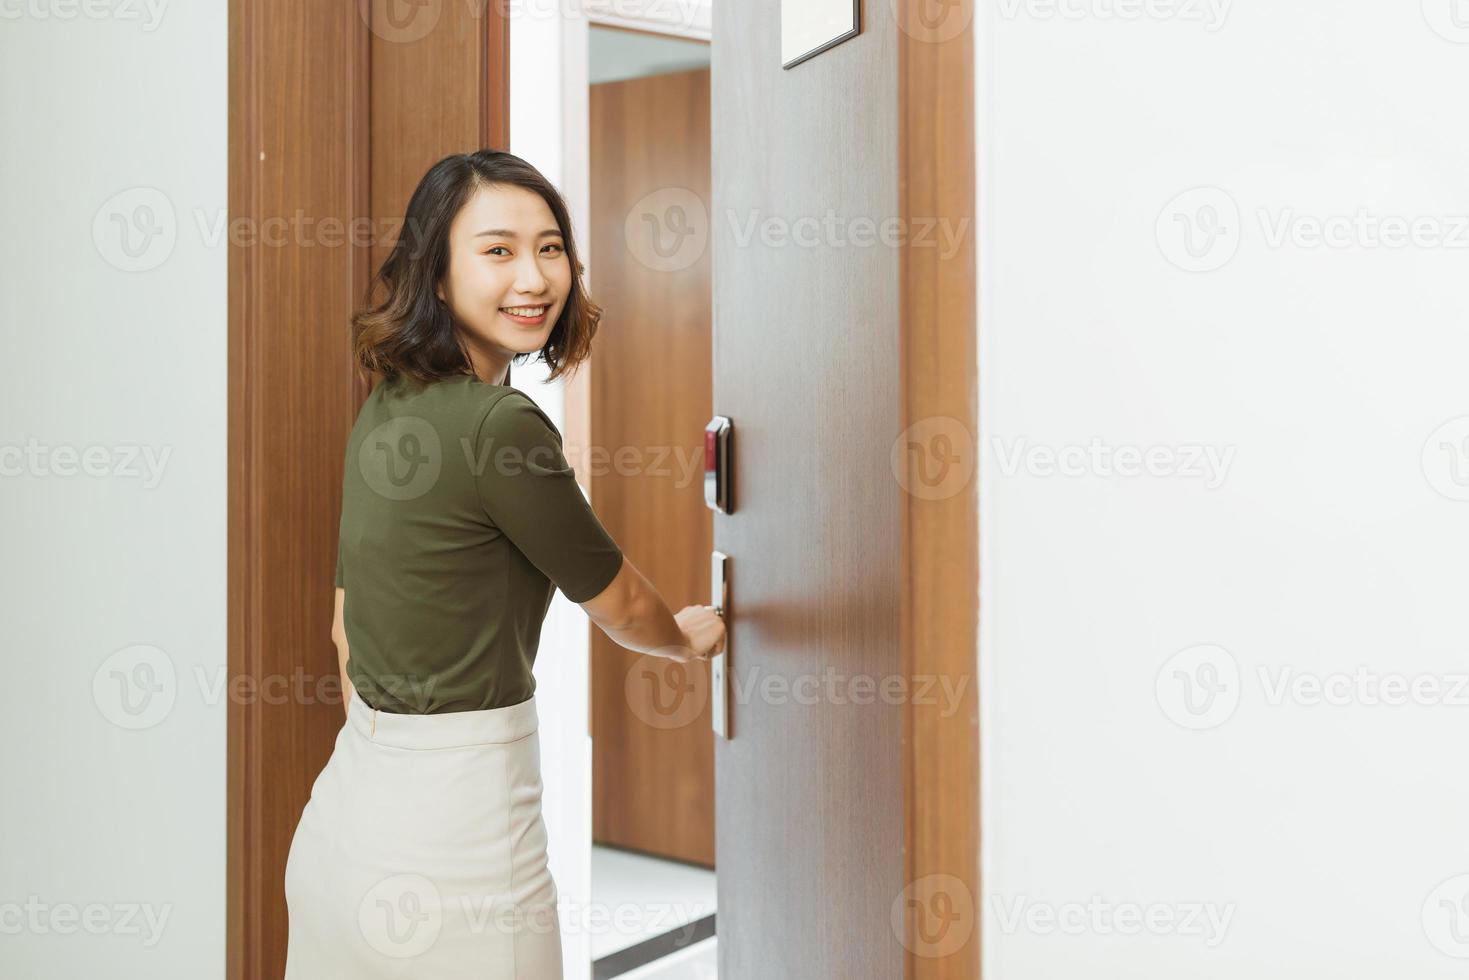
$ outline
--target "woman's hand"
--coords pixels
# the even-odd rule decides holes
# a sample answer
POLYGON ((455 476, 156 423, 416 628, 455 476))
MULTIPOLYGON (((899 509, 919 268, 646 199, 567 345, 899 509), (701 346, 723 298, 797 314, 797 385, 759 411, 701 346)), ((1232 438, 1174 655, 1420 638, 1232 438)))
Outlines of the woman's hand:
POLYGON ((725 638, 725 625, 721 615, 710 605, 690 605, 680 610, 673 616, 684 636, 684 646, 687 650, 687 655, 672 658, 680 660, 705 659, 724 650, 725 638))

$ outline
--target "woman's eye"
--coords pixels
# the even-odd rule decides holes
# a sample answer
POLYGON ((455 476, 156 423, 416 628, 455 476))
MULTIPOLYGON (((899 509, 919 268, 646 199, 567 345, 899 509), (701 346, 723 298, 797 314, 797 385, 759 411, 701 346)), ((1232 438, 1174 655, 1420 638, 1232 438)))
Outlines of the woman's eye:
MULTIPOLYGON (((508 249, 504 246, 495 246, 486 250, 483 254, 508 254, 508 249)), ((564 251, 563 247, 559 244, 553 243, 549 243, 542 249, 543 253, 546 248, 555 249, 557 252, 564 251)))

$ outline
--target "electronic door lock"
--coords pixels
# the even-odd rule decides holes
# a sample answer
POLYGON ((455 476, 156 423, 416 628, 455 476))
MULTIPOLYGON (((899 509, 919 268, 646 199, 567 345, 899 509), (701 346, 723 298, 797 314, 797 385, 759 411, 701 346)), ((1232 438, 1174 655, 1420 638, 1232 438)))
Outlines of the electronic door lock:
POLYGON ((717 512, 728 514, 733 511, 732 486, 732 421, 726 416, 715 416, 706 427, 704 437, 704 491, 706 505, 717 512))

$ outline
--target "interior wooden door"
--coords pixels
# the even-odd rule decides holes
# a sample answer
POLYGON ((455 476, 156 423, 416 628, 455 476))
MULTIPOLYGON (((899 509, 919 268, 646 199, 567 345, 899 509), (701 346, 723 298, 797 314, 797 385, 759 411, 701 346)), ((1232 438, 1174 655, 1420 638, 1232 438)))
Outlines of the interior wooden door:
POLYGON ((730 739, 716 741, 719 976, 733 978, 902 977, 905 953, 891 913, 904 887, 903 707, 888 688, 901 680, 902 492, 889 462, 900 428, 900 249, 862 232, 899 216, 897 34, 885 3, 864 18, 864 32, 788 70, 781 69, 779 4, 721 3, 715 4, 712 61, 715 412, 733 420, 735 510, 715 517, 715 546, 729 556, 730 739))
MULTIPOLYGON (((711 274, 707 214, 710 176, 709 69, 698 69, 593 85, 590 95, 591 232, 589 291, 604 309, 591 366, 591 452, 582 457, 595 509, 628 556, 677 610, 683 605, 708 602, 712 515, 702 500, 702 437, 711 413, 711 274)), ((625 651, 594 627, 591 646, 591 720, 593 744, 593 837, 597 841, 705 865, 714 866, 714 776, 707 665, 687 665, 625 651)))

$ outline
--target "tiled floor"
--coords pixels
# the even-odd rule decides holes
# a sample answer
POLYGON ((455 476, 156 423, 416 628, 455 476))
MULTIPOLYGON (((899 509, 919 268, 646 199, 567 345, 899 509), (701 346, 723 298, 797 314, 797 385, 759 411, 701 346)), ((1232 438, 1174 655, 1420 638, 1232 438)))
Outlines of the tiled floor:
MULTIPOLYGON (((693 924, 715 913, 715 873, 704 868, 594 844, 592 858, 592 900, 609 925, 592 936, 592 954, 595 961, 673 930, 691 931, 693 924)), ((617 976, 629 980, 712 980, 715 976, 715 939, 711 937, 617 976)))

